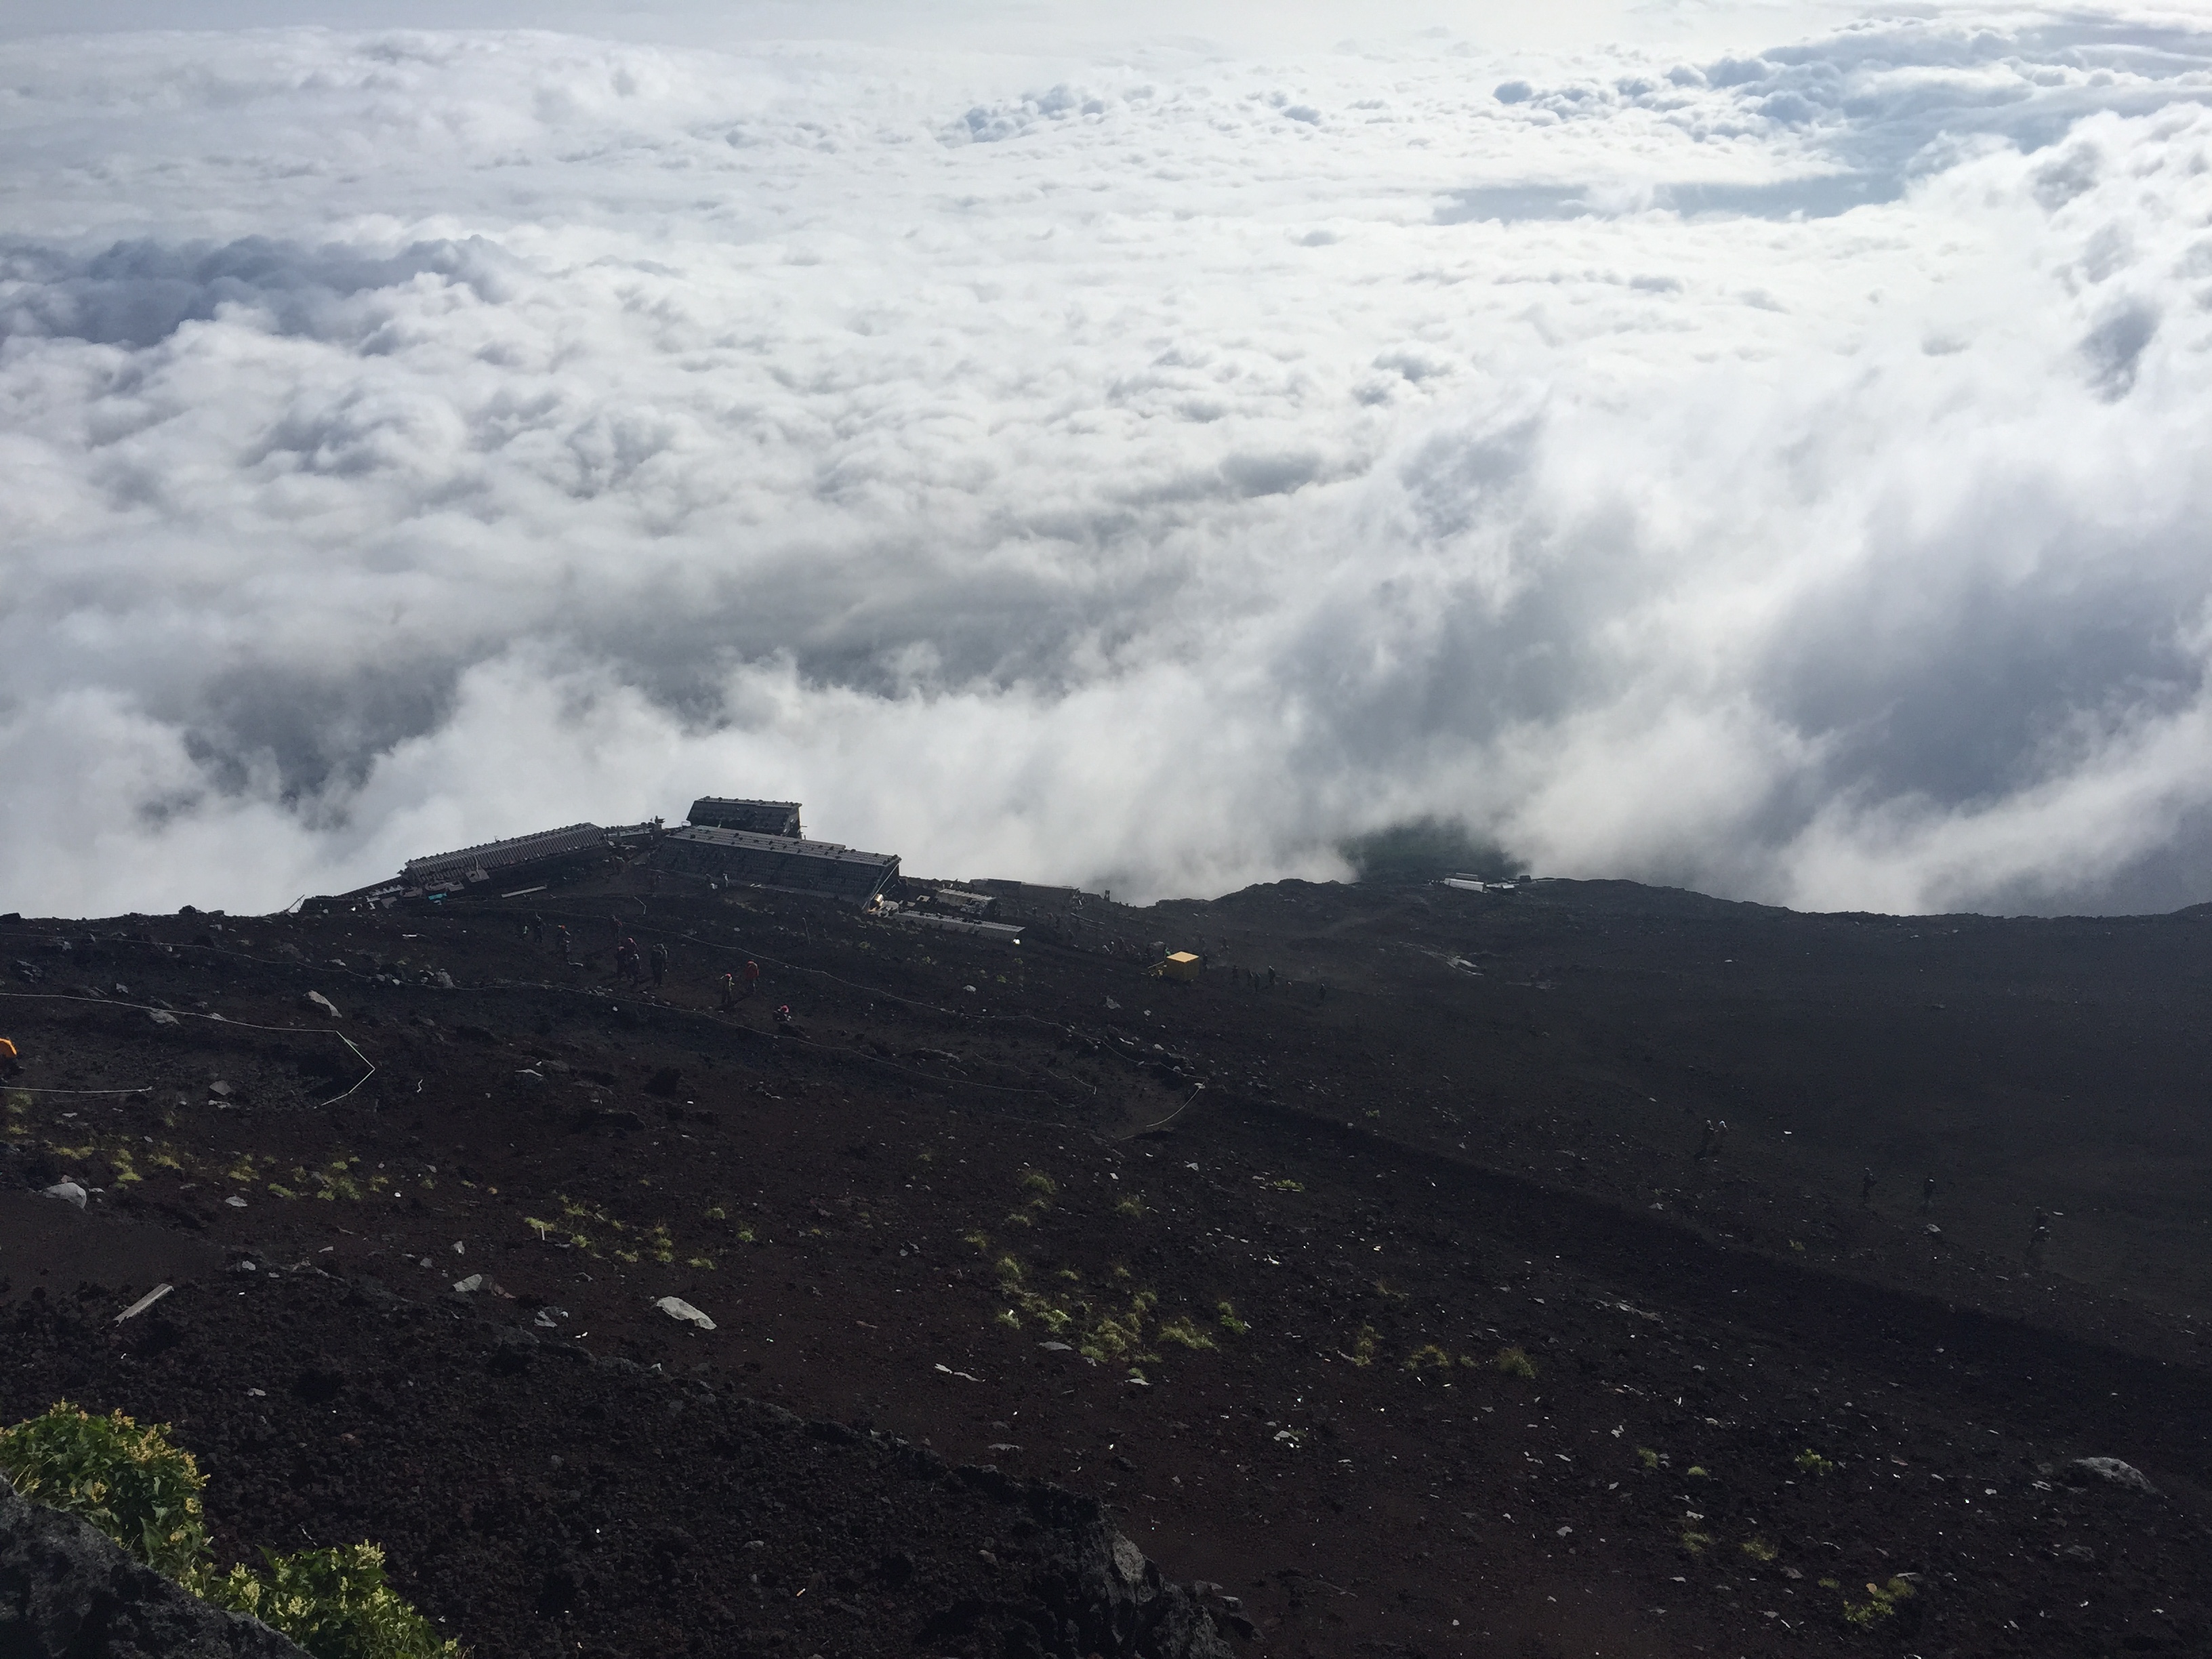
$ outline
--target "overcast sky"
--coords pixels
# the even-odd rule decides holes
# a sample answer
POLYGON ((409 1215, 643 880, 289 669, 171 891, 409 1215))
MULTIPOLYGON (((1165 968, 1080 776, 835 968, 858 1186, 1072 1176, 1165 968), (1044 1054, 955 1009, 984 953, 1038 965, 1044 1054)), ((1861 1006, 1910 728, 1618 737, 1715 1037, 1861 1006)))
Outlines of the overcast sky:
POLYGON ((1341 873, 1345 837, 1420 817, 1456 820, 1549 873, 1629 877, 1816 908, 2154 909, 2212 898, 2212 473, 2201 457, 2212 398, 2212 36, 2188 10, 1920 8, 1906 19, 1816 5, 1151 5, 622 6, 210 0, 198 33, 132 33, 175 12, 140 0, 16 0, 0 20, 0 908, 45 914, 280 903, 386 875, 406 857, 571 821, 674 817, 700 792, 802 799, 811 833, 902 854, 916 872, 1072 881, 1145 896, 1341 873))

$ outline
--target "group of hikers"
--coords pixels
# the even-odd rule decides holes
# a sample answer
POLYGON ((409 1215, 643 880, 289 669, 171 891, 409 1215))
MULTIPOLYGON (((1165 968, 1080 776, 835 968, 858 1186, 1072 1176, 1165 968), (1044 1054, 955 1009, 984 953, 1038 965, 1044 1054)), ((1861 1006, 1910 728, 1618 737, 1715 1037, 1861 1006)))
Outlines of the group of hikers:
MULTIPOLYGON (((608 917, 613 942, 613 965, 616 980, 624 984, 641 986, 648 977, 656 991, 664 987, 672 959, 665 942, 655 942, 647 951, 642 951, 635 938, 625 932, 619 915, 608 917)), ((540 945, 556 950, 563 965, 576 965, 578 959, 574 937, 566 924, 548 924, 543 915, 534 914, 520 925, 522 933, 540 945)), ((726 1012, 755 994, 762 975, 758 963, 748 959, 739 969, 723 972, 717 982, 720 1009, 726 1012)), ((779 1010, 779 1019, 787 1024, 788 1010, 779 1010)))

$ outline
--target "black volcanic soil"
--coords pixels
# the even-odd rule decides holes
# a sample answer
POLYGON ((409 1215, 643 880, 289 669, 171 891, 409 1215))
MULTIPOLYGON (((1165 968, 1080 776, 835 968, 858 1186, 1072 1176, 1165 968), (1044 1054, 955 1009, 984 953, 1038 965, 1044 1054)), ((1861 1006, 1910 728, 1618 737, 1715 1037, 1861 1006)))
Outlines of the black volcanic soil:
POLYGON ((172 1422, 212 1474, 209 1506, 225 1552, 377 1538, 404 1589, 481 1656, 1086 1652, 1111 1638, 1036 1617, 1067 1533, 1103 1512, 1177 1581, 1211 1583, 1217 1621, 1243 1653, 2113 1655, 2212 1651, 2212 1381, 2200 1318, 2212 1280, 2212 1127, 2204 1111, 2212 932, 2200 915, 2094 922, 1805 916, 1617 884, 1540 884, 1510 893, 1290 884, 1138 911, 1038 888, 1004 902, 1031 926, 1020 947, 922 934, 793 897, 656 894, 638 870, 544 894, 372 914, 0 924, 0 961, 21 961, 0 1019, 25 1056, 5 1095, 9 1194, 0 1204, 0 1408, 11 1421, 62 1395, 172 1422), (674 963, 659 994, 611 982, 610 919, 674 963), (1155 942, 1208 954, 1196 984, 1143 976, 1155 942), (522 929, 532 914, 568 927, 588 959, 570 969, 522 929), (762 992, 726 1015, 713 982, 750 957, 762 992), (69 1174, 95 1190, 84 1213, 33 1191, 69 1174), (2081 1457, 2124 1459, 2154 1493, 2082 1471, 2081 1457), (157 1280, 178 1288, 131 1322, 113 1317, 157 1280), (672 1294, 713 1317, 708 1333, 656 1308, 672 1294))

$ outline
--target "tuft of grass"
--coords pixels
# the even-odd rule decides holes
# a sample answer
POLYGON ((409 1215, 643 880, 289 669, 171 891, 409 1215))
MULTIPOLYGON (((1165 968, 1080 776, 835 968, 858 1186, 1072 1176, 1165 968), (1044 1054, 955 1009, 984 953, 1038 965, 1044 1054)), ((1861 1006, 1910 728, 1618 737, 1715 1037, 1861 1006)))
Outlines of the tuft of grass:
POLYGON ((1147 1209, 1140 1199, 1133 1194, 1123 1198, 1116 1202, 1114 1206, 1115 1212, 1124 1218, 1133 1220, 1141 1219, 1147 1214, 1147 1209))
POLYGON ((1405 1362, 1405 1370, 1417 1372, 1422 1370, 1437 1367, 1449 1369, 1454 1364, 1451 1355, 1437 1345, 1427 1344, 1415 1350, 1405 1362))
POLYGON ((1755 1534, 1740 1546, 1741 1553, 1753 1560, 1763 1565, 1775 1559, 1778 1553, 1777 1547, 1762 1535, 1755 1534))
POLYGON ((1302 1193, 1306 1190, 1303 1183, 1292 1178, 1279 1178, 1267 1182, 1271 1189, 1279 1192, 1291 1193, 1302 1193))
POLYGON ((141 1425, 118 1410, 102 1419, 64 1400, 40 1415, 0 1431, 0 1466, 21 1497, 82 1518, 141 1562, 173 1578, 185 1579, 205 1557, 209 1547, 199 1494, 206 1483, 191 1454, 170 1443, 165 1425, 141 1425))
POLYGON ((1378 1336, 1371 1326, 1362 1326, 1352 1352, 1342 1356, 1356 1367, 1364 1368, 1371 1365, 1377 1346, 1378 1336))
POLYGON ((1162 1323, 1157 1329, 1157 1340, 1170 1342, 1191 1350, 1210 1350, 1216 1346, 1212 1338, 1196 1326, 1188 1316, 1162 1323))
POLYGON ((1899 1604, 1912 1598, 1916 1592, 1913 1584, 1905 1577, 1892 1577, 1885 1585, 1866 1583, 1868 1600, 1856 1603, 1846 1598, 1843 1610, 1844 1617, 1848 1622, 1863 1628, 1870 1627, 1883 1620, 1893 1617, 1899 1604))
POLYGON ((1707 1479, 1711 1478, 1709 1471, 1700 1465, 1692 1465, 1686 1472, 1686 1478, 1707 1479))
POLYGON ((1528 1381, 1534 1381, 1538 1375, 1537 1367, 1521 1346, 1500 1347, 1492 1362, 1492 1368, 1502 1374, 1516 1376, 1528 1381))
POLYGON ((1711 1535, 1693 1530, 1686 1530, 1680 1536, 1680 1544, 1692 1558, 1701 1558, 1712 1546, 1714 1541, 1711 1535))
POLYGON ((1662 1455, 1650 1448, 1638 1447, 1635 1453, 1646 1470, 1657 1470, 1663 1462, 1662 1455))
POLYGON ((1820 1455, 1809 1449, 1802 1451, 1793 1461, 1796 1468, 1807 1473, 1823 1477, 1833 1473, 1838 1466, 1836 1462, 1820 1455))
POLYGON ((1239 1316, 1230 1302, 1224 1300, 1217 1304, 1217 1320, 1221 1328, 1231 1334, 1241 1337, 1249 1334, 1251 1328, 1249 1323, 1239 1316))
POLYGON ((1019 1182, 1022 1187, 1048 1200, 1057 1195, 1058 1189, 1055 1182, 1042 1171, 1029 1170, 1024 1171, 1019 1177, 1019 1182))

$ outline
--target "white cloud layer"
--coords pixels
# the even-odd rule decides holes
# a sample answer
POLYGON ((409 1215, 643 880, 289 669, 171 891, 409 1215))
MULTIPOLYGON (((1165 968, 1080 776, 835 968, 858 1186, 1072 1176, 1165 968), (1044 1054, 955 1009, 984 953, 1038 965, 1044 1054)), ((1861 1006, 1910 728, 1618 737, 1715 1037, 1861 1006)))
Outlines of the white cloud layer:
POLYGON ((1498 51, 1437 36, 1277 60, 1170 48, 1054 59, 852 44, 677 49, 523 33, 285 32, 17 40, 0 58, 0 908, 61 913, 212 902, 255 909, 385 874, 406 856, 575 818, 677 814, 701 791, 802 798, 813 832, 902 854, 915 870, 1083 881, 1152 895, 1337 871, 1343 836, 1419 817, 1456 817, 1553 873, 1631 876, 1814 908, 2158 908, 2212 896, 2212 36, 2182 19, 2028 10, 1854 24, 1760 52, 1498 51))

